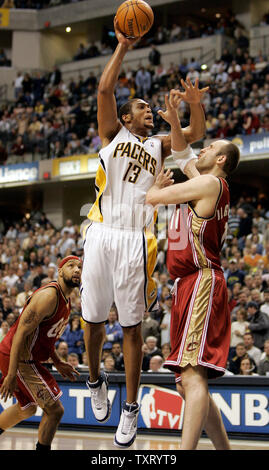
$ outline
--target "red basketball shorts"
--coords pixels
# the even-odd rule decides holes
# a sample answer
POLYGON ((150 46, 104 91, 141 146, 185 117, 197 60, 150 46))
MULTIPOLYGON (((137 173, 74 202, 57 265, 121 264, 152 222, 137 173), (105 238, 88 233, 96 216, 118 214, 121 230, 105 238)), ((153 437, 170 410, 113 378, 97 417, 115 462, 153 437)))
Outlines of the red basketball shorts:
POLYGON ((221 272, 210 269, 202 269, 194 273, 176 281, 174 292, 172 309, 171 314, 171 329, 170 327, 171 352, 163 366, 176 373, 176 382, 181 380, 180 374, 182 369, 188 365, 196 366, 200 365, 208 368, 208 378, 215 378, 223 375, 225 371, 229 352, 231 323, 227 295, 227 289, 224 277, 221 272))
MULTIPOLYGON (((53 405, 60 397, 62 393, 57 383, 54 378, 46 368, 42 364, 35 362, 30 363, 19 363, 19 367, 17 373, 17 389, 14 394, 18 401, 21 409, 25 409, 32 405, 37 405, 43 408, 53 405)), ((1 385, 8 372, 9 362, 9 356, 2 353, 0 353, 0 369, 2 373, 2 377, 0 383, 1 385)))

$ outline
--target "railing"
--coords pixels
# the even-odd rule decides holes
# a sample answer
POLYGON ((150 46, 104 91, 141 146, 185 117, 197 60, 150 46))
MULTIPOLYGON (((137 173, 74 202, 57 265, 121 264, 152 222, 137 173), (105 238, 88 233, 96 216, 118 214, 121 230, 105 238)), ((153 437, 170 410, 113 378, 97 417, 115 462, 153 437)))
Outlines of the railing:
MULTIPOLYGON (((183 50, 162 52, 162 62, 169 66, 169 57, 171 57, 171 62, 176 62, 178 65, 182 63, 184 58, 190 59, 191 57, 195 57, 201 64, 206 63, 209 67, 215 61, 217 54, 215 49, 211 49, 204 52, 204 47, 198 46, 199 47, 187 48, 183 50)), ((103 63, 95 64, 97 63, 91 65, 91 59, 85 59, 79 63, 74 61, 67 63, 69 64, 73 64, 77 63, 78 67, 71 70, 65 70, 66 63, 59 65, 62 70, 63 78, 67 79, 74 76, 74 74, 82 75, 86 73, 93 72, 98 77, 100 76, 104 68, 105 63, 110 59, 110 55, 107 56, 99 57, 103 63)), ((135 56, 131 57, 125 56, 123 67, 126 70, 136 64, 136 68, 138 68, 138 64, 146 66, 149 64, 148 57, 149 50, 148 47, 145 51, 145 55, 140 58, 135 56)))
POLYGON ((269 35, 264 35, 262 36, 252 37, 250 41, 250 51, 251 55, 259 55, 260 53, 267 56, 268 55, 269 45, 269 35))

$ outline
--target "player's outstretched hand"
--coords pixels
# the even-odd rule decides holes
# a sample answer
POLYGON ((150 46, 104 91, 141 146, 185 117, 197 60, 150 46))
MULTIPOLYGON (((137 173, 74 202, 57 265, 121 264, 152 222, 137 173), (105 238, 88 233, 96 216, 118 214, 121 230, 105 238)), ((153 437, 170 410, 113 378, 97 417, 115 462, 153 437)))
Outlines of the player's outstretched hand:
POLYGON ((169 168, 165 173, 164 169, 164 166, 163 166, 160 173, 158 175, 154 184, 154 186, 160 189, 170 186, 174 183, 174 179, 172 179, 173 175, 173 173, 169 168))
POLYGON ((176 124, 178 124, 177 123, 179 119, 178 112, 179 105, 181 101, 181 98, 180 98, 177 90, 172 89, 169 94, 165 94, 165 104, 166 108, 165 111, 161 110, 158 111, 158 113, 162 118, 163 119, 171 125, 176 124))
POLYGON ((188 103, 189 104, 196 104, 200 103, 205 93, 209 90, 208 86, 201 89, 199 89, 199 81, 198 77, 195 81, 195 84, 193 85, 190 79, 191 78, 187 78, 185 82, 182 78, 181 83, 181 84, 184 89, 184 91, 182 92, 178 90, 177 91, 178 96, 184 101, 188 103))
POLYGON ((141 38, 128 38, 120 31, 116 17, 114 17, 114 28, 117 40, 118 40, 118 42, 128 47, 131 46, 132 46, 141 38))
POLYGON ((17 382, 16 380, 16 376, 11 376, 7 375, 3 381, 3 382, 0 388, 0 398, 4 400, 5 403, 7 399, 12 397, 14 392, 16 389, 17 382))
POLYGON ((68 379, 73 382, 73 381, 77 380, 76 379, 75 375, 80 376, 80 374, 73 366, 66 362, 60 361, 62 362, 57 363, 57 366, 55 363, 55 366, 60 374, 65 378, 68 379))

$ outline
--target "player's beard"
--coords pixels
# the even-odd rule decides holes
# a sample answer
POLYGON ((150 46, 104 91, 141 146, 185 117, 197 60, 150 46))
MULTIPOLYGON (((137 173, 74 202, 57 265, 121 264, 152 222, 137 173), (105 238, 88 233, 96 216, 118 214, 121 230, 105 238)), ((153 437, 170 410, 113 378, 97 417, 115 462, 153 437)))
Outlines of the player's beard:
POLYGON ((63 276, 63 280, 66 285, 68 288, 72 288, 79 287, 80 283, 81 282, 77 280, 73 280, 73 278, 67 278, 64 274, 63 276))

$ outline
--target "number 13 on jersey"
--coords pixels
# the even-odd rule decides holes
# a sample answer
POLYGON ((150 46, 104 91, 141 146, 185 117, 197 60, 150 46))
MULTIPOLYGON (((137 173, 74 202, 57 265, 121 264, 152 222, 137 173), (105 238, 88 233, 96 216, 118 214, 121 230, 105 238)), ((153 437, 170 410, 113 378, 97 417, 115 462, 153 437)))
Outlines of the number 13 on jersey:
POLYGON ((141 167, 138 165, 131 162, 129 162, 127 170, 123 178, 123 181, 127 181, 132 183, 136 183, 141 171, 141 167), (129 176, 129 178, 127 177, 129 176), (128 178, 128 181, 127 179, 128 178))

